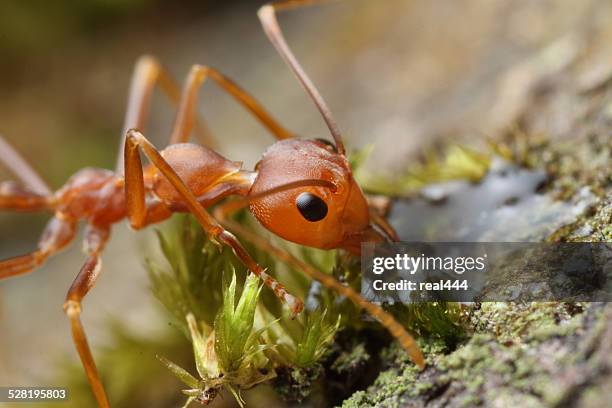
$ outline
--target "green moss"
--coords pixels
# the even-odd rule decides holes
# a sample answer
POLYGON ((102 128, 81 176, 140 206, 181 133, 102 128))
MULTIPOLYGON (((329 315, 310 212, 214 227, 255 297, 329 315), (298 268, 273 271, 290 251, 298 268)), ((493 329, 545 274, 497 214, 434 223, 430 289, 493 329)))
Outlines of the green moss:
POLYGON ((406 366, 401 371, 397 369, 392 369, 382 372, 372 386, 364 393, 360 392, 355 394, 350 398, 344 401, 343 407, 348 408, 370 406, 398 407, 400 402, 400 398, 411 390, 417 376, 418 369, 412 366, 406 366), (376 392, 371 391, 376 388, 376 392))
POLYGON ((407 195, 415 192, 429 184, 461 179, 477 182, 486 174, 489 168, 491 157, 490 153, 482 153, 459 145, 451 145, 442 153, 432 150, 425 153, 423 160, 414 162, 397 178, 380 177, 376 175, 361 173, 357 173, 357 181, 368 191, 392 196, 407 195))
POLYGON ((482 304, 471 313, 470 319, 475 330, 481 332, 493 333, 497 340, 501 342, 516 341, 544 341, 553 336, 561 336, 569 334, 575 331, 577 322, 580 318, 573 319, 573 313, 582 309, 583 304, 568 304, 556 302, 537 302, 523 303, 487 302, 482 304))
MULTIPOLYGON (((421 372, 411 361, 404 351, 397 344, 393 344, 381 352, 381 358, 393 367, 382 372, 373 384, 369 387, 367 393, 359 392, 354 394, 343 403, 343 407, 348 408, 369 406, 384 407, 402 407, 402 401, 407 397, 413 398, 435 389, 440 382, 439 377, 435 383, 419 377, 421 372)), ((420 338, 419 345, 423 350, 429 365, 435 364, 439 355, 447 349, 446 343, 439 339, 426 340, 420 338)))
POLYGON ((472 406, 480 404, 495 406, 556 406, 566 400, 573 389, 571 384, 561 387, 558 376, 565 371, 585 363, 600 340, 607 323, 597 304, 569 305, 554 303, 518 305, 497 303, 489 303, 474 310, 475 332, 472 337, 454 351, 449 350, 441 341, 427 343, 420 340, 427 358, 428 368, 424 371, 419 371, 394 344, 381 354, 388 367, 365 392, 356 393, 344 403, 344 407, 367 407, 417 405, 426 404, 434 394, 452 406, 472 406))
POLYGON ((579 217, 575 222, 561 228, 551 235, 550 240, 555 241, 588 242, 612 242, 612 195, 608 194, 608 196, 603 198, 587 212, 579 217))
POLYGON ((356 391, 349 399, 345 400, 342 406, 344 408, 360 408, 366 406, 371 406, 372 404, 368 397, 368 393, 365 391, 356 391))
POLYGON ((459 403, 460 407, 466 407, 466 408, 475 406, 480 405, 482 404, 482 400, 479 396, 475 395, 468 395, 464 397, 463 397, 459 403))
POLYGON ((333 371, 340 374, 349 372, 370 360, 371 356, 367 351, 363 342, 360 342, 351 349, 347 351, 342 351, 338 357, 333 362, 330 367, 333 371))
POLYGON ((308 367, 286 367, 278 370, 276 379, 273 383, 274 388, 287 402, 294 403, 300 403, 310 396, 313 384, 322 374, 322 366, 319 364, 314 364, 308 367))

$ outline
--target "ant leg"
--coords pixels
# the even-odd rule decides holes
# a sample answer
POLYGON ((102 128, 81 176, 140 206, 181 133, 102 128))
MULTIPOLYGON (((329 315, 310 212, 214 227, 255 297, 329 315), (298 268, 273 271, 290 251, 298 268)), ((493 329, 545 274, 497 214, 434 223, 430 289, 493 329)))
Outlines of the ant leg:
POLYGON ((300 300, 288 293, 284 286, 272 278, 248 253, 233 234, 223 228, 203 207, 189 188, 153 145, 139 132, 131 129, 127 134, 125 152, 125 182, 128 220, 134 228, 141 228, 146 223, 147 213, 145 202, 145 191, 143 179, 143 171, 139 151, 139 147, 151 162, 164 176, 184 199, 184 203, 213 241, 230 246, 235 254, 247 268, 262 279, 267 286, 271 288, 279 299, 288 305, 293 314, 299 314, 303 308, 303 304, 300 300))
POLYGON ((183 92, 180 105, 174 125, 171 138, 171 143, 176 143, 187 138, 190 133, 193 126, 193 114, 195 106, 197 103, 197 95, 199 88, 203 85, 207 78, 211 78, 226 92, 235 98, 243 107, 249 111, 278 139, 285 139, 295 137, 294 133, 287 130, 282 126, 263 108, 259 102, 230 79, 226 77, 218 71, 208 66, 194 65, 191 69, 184 86, 183 92))
POLYGON ((0 163, 2 163, 20 180, 23 185, 28 187, 33 192, 49 196, 52 194, 51 190, 45 181, 40 176, 6 140, 0 134, 0 163))
POLYGON ((43 264, 48 257, 58 252, 73 240, 76 233, 76 222, 65 218, 62 214, 57 214, 47 225, 38 244, 38 250, 28 254, 0 261, 0 280, 30 272, 39 266, 43 264))
POLYGON ((399 242, 400 238, 395 229, 388 221, 385 216, 388 212, 391 201, 390 198, 384 196, 366 195, 366 200, 368 204, 371 223, 382 231, 388 239, 395 242, 399 242))
POLYGON ((80 317, 82 309, 81 305, 83 299, 94 285, 101 269, 101 262, 100 255, 109 237, 110 232, 108 228, 89 225, 86 231, 85 246, 88 257, 71 286, 66 297, 63 308, 70 321, 73 340, 99 407, 106 408, 110 406, 93 357, 87 339, 80 317))
POLYGON ((5 209, 23 212, 36 212, 44 210, 50 210, 53 206, 53 197, 48 195, 43 195, 12 181, 6 181, 4 182, 0 182, 0 209, 5 209))
MULTIPOLYGON (((151 98, 154 86, 158 84, 161 89, 167 96, 174 105, 178 105, 180 101, 180 88, 178 84, 164 68, 157 59, 146 55, 139 58, 135 66, 131 82, 128 99, 128 104, 124 121, 124 126, 117 160, 116 171, 120 175, 123 171, 123 151, 125 144, 124 138, 128 130, 133 128, 144 130, 145 123, 148 116, 151 98)), ((202 120, 195 120, 195 130, 202 143, 211 146, 215 144, 205 124, 202 120)))
POLYGON ((414 363, 422 369, 425 365, 423 354, 414 339, 398 321, 381 307, 368 301, 350 287, 344 285, 333 277, 320 271, 308 264, 300 260, 288 252, 276 246, 229 218, 230 214, 240 208, 229 201, 216 207, 214 214, 221 224, 235 231, 243 238, 252 243, 259 249, 272 254, 278 259, 302 271, 311 278, 319 282, 328 288, 349 299, 357 306, 363 309, 380 322, 395 338, 410 356, 414 363))
POLYGON ((387 219, 382 216, 378 213, 376 209, 370 208, 370 218, 373 224, 380 228, 387 236, 390 239, 395 242, 399 242, 400 239, 395 229, 387 220, 387 219))

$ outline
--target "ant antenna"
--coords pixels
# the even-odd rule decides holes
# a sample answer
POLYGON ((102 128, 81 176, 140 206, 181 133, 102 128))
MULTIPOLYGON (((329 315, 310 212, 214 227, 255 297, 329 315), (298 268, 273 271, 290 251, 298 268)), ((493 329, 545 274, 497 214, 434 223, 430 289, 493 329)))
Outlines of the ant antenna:
POLYGON ((268 4, 261 7, 258 12, 258 16, 262 24, 265 33, 283 59, 296 76, 298 80, 309 95, 317 107, 330 131, 339 154, 345 155, 345 150, 341 135, 335 120, 325 101, 299 63, 287 44, 278 23, 276 16, 276 9, 282 10, 291 8, 298 5, 295 0, 290 0, 274 4, 268 4))

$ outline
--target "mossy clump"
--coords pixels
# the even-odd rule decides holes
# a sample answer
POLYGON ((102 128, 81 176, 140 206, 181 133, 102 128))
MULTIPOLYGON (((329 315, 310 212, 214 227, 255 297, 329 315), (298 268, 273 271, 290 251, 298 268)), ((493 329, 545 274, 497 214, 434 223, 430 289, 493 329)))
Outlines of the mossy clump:
POLYGON ((586 305, 582 303, 540 302, 519 303, 509 302, 485 302, 475 306, 470 314, 470 321, 477 332, 491 333, 500 343, 519 341, 525 342, 541 340, 543 341, 555 335, 561 336, 569 334, 576 330, 576 326, 580 320, 580 314, 586 305))
POLYGON ((319 379, 323 371, 321 364, 313 364, 308 367, 281 367, 277 372, 277 377, 273 383, 274 388, 284 400, 290 403, 300 403, 310 396, 313 384, 319 379))
MULTIPOLYGON (((414 366, 401 348, 395 343, 382 351, 381 356, 385 369, 367 390, 354 393, 349 399, 345 400, 342 406, 346 408, 356 408, 372 406, 379 407, 403 407, 406 399, 428 394, 438 388, 441 385, 433 381, 429 381, 422 374, 418 367, 414 366)), ((437 356, 449 349, 447 345, 439 339, 426 340, 420 338, 419 345, 423 350, 428 366, 436 364, 437 356)))
POLYGON ((371 355, 368 352, 364 343, 359 341, 354 347, 349 350, 342 351, 334 360, 330 367, 331 370, 338 374, 347 374, 366 364, 371 359, 371 355))
MULTIPOLYGON (((269 289, 258 284, 258 278, 251 276, 227 248, 221 251, 209 242, 197 224, 190 216, 177 216, 158 236, 166 263, 149 261, 153 292, 175 319, 177 327, 181 328, 193 345, 198 379, 165 358, 161 361, 190 388, 184 391, 189 397, 188 402, 213 398, 221 388, 227 388, 242 405, 240 391, 274 378, 274 389, 289 401, 302 401, 307 398, 326 372, 334 378, 357 384, 353 376, 345 372, 368 363, 366 346, 357 344, 348 348, 333 341, 340 330, 376 330, 389 341, 389 335, 374 322, 364 322, 358 308, 335 293, 312 282, 299 281, 288 289, 295 295, 308 300, 308 308, 295 320, 289 319, 269 289), (221 271, 232 277, 230 282, 221 278, 221 271), (235 300, 235 295, 242 286, 241 295, 235 300)), ((428 334, 437 343, 454 346, 462 338, 467 321, 460 305, 443 303, 425 303, 408 306, 394 306, 392 311, 400 321, 419 335, 428 334)), ((359 291, 360 279, 359 262, 331 251, 320 251, 301 248, 290 248, 310 264, 335 275, 339 279, 359 291)), ((267 262, 268 270, 284 282, 291 270, 250 247, 255 258, 267 262)))
POLYGON ((339 327, 340 318, 328 319, 327 309, 308 310, 295 322, 271 312, 260 299, 263 288, 261 280, 253 274, 248 274, 239 286, 237 275, 245 276, 247 272, 227 249, 219 249, 211 243, 190 216, 179 216, 157 235, 168 266, 149 261, 149 265, 153 292, 166 308, 178 321, 185 312, 184 323, 177 322, 177 327, 186 328, 193 348, 198 378, 163 356, 160 361, 189 388, 182 392, 188 397, 185 407, 193 401, 210 403, 223 388, 230 392, 241 406, 245 404, 240 392, 277 377, 277 372, 288 372, 288 389, 300 388, 300 400, 308 395, 311 383, 319 377, 319 361, 326 352, 339 327))
POLYGON ((389 307, 397 319, 407 327, 409 327, 421 337, 443 340, 444 343, 452 347, 462 341, 468 334, 467 330, 469 319, 468 307, 455 302, 420 302, 408 305, 398 304, 389 307))
POLYGON ((422 159, 414 162, 397 177, 383 177, 358 171, 357 176, 358 181, 366 190, 374 193, 398 197, 413 194, 429 184, 438 183, 461 179, 473 182, 478 182, 487 174, 491 161, 491 154, 483 153, 467 147, 452 144, 442 151, 430 150, 424 153, 422 159))

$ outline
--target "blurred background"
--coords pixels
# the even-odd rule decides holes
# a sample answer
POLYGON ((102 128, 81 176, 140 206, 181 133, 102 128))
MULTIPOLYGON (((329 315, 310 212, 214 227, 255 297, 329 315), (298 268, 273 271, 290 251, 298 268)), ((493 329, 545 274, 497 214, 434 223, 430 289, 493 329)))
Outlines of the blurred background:
MULTIPOLYGON (((612 64, 612 4, 606 0, 474 1, 426 0, 345 0, 293 11, 279 16, 289 43, 331 106, 350 148, 375 145, 366 167, 370 171, 388 175, 410 162, 421 148, 449 139, 474 144, 513 125, 521 114, 529 93, 574 62, 589 60, 589 70, 578 68, 585 82, 609 72, 612 64)), ((136 59, 143 54, 156 55, 181 82, 193 63, 211 65, 232 78, 257 97, 284 125, 308 137, 327 137, 326 129, 315 108, 264 36, 256 16, 260 1, 200 1, 166 2, 160 0, 0 1, 0 133, 57 189, 82 166, 114 168, 131 72, 136 59)), ((78 359, 72 348, 68 323, 62 312, 62 301, 83 260, 78 239, 71 248, 31 275, 0 283, 0 385, 38 385, 50 380, 59 361, 78 359)), ((153 235, 150 230, 136 234, 122 224, 116 226, 104 257, 104 273, 84 304, 84 321, 94 349, 108 342, 105 322, 118 318, 140 334, 154 336, 166 323, 156 318, 158 306, 148 291, 142 253, 153 235)), ((218 140, 220 153, 251 168, 272 139, 262 127, 213 84, 202 89, 199 109, 218 140)), ((47 216, 1 213, 0 218, 0 259, 33 250, 47 216)), ((159 146, 163 146, 170 130, 174 108, 157 92, 146 134, 159 146)), ((530 117, 532 129, 545 131, 552 139, 573 137, 569 121, 542 122, 530 117)), ((559 115, 576 114, 570 103, 559 100, 559 115)), ((0 169, 0 179, 11 178, 0 169)))

